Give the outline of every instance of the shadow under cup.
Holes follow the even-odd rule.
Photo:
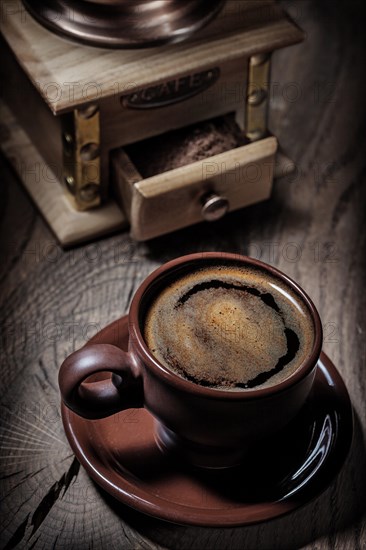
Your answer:
[[[102,418],[129,408],[145,407],[155,419],[155,438],[158,446],[163,453],[201,468],[223,468],[237,465],[256,452],[267,441],[273,446],[275,434],[281,432],[296,416],[305,403],[311,390],[322,345],[322,330],[320,318],[311,300],[298,285],[281,272],[259,261],[247,257],[224,253],[200,253],[178,258],[160,267],[147,277],[138,289],[132,301],[128,317],[129,335],[128,353],[113,345],[90,343],[72,354],[64,361],[59,374],[60,389],[65,405],[85,418]],[[243,290],[248,303],[259,298],[271,313],[282,312],[276,301],[267,297],[268,280],[273,282],[307,313],[311,335],[304,354],[286,378],[281,374],[257,385],[258,377],[250,378],[253,384],[233,385],[232,380],[217,374],[231,364],[235,371],[237,363],[229,353],[233,345],[225,341],[228,350],[221,354],[224,358],[223,368],[219,367],[214,380],[210,379],[214,363],[213,357],[220,354],[207,347],[207,361],[204,354],[200,353],[200,365],[195,350],[189,355],[190,342],[195,332],[186,320],[186,306],[190,306],[189,315],[201,310],[222,315],[224,311],[207,308],[208,296],[233,291],[236,300]],[[176,356],[171,352],[167,359],[158,355],[154,343],[149,342],[150,322],[155,319],[164,321],[162,334],[172,335],[179,331],[177,342],[181,345]],[[179,318],[176,327],[159,308],[168,292],[168,309],[171,302],[171,289],[179,289]],[[106,371],[112,373],[112,380],[91,384],[85,383],[89,377]],[[233,275],[238,271],[256,278],[257,286],[247,279],[233,282]],[[195,372],[183,372],[178,368],[189,366],[190,358]],[[197,281],[196,276],[208,273],[207,279]],[[244,330],[242,335],[244,344],[248,331]],[[262,345],[270,351],[270,342]],[[186,328],[181,332],[182,319]],[[286,347],[286,340],[281,343]]]
[[[138,311],[138,330],[132,320],[131,334],[136,342],[143,362],[154,368],[146,369],[144,405],[155,416],[155,439],[161,451],[196,466],[207,468],[223,468],[237,465],[258,450],[264,451],[266,438],[273,444],[275,432],[282,432],[296,416],[305,403],[311,390],[322,345],[322,330],[320,318],[311,300],[297,284],[281,272],[259,261],[242,256],[216,253],[205,253],[187,256],[170,262],[152,274],[139,289],[132,304],[130,316]],[[175,299],[188,303],[190,297],[203,290],[215,294],[220,288],[219,282],[224,272],[244,269],[258,277],[262,283],[273,282],[281,289],[289,292],[289,298],[306,311],[311,334],[303,354],[293,367],[291,374],[278,373],[272,382],[261,375],[253,377],[256,385],[236,384],[231,387],[201,379],[191,376],[187,369],[181,369],[170,347],[169,358],[164,357],[155,350],[156,339],[152,344],[147,324],[151,324],[149,318],[162,317],[163,308],[159,309],[162,296],[167,294],[167,288],[171,290],[166,303],[171,306]],[[178,342],[184,343],[193,333],[181,334],[179,322],[175,325],[173,320],[162,324],[162,334],[178,332]],[[226,340],[225,344],[233,347],[230,332],[213,345],[218,346]],[[194,282],[191,275],[200,272],[207,279]],[[208,354],[206,366],[210,369],[212,354]],[[226,282],[223,290],[230,290],[230,285]],[[247,280],[246,293],[251,292]],[[183,289],[182,281],[189,285]],[[239,335],[245,338],[245,331]],[[196,355],[192,352],[192,362]]]

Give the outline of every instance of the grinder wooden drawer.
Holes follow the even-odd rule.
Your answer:
[[[117,197],[130,223],[132,236],[138,240],[145,240],[203,221],[207,210],[207,201],[213,197],[226,199],[229,212],[266,199],[270,196],[272,186],[275,154],[277,149],[277,141],[275,137],[268,137],[257,142],[251,143],[182,167],[178,168],[144,179],[123,148],[115,150],[112,156],[112,170]]]

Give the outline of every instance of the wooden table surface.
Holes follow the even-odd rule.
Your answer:
[[[363,78],[366,60],[363,2],[301,1],[284,4],[307,33],[307,42],[276,54],[273,67],[271,127],[287,154],[297,163],[296,173],[277,179],[271,200],[235,213],[217,223],[197,226],[143,244],[132,241],[126,232],[67,252],[61,250],[3,158],[1,162],[1,300],[1,373],[0,382],[1,424],[1,547],[39,548],[208,549],[365,549],[366,468],[365,451],[366,415],[365,271],[366,137],[366,104]],[[298,281],[313,298],[324,323],[324,349],[342,374],[352,398],[355,414],[355,433],[351,452],[340,474],[322,496],[286,517],[256,526],[229,529],[181,527],[148,518],[103,496],[72,455],[61,425],[57,381],[58,367],[65,357],[102,327],[127,312],[132,295],[143,279],[157,266],[183,253],[214,250],[250,254],[280,268]]]

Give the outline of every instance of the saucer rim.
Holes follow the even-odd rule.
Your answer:
[[[233,506],[226,509],[204,508],[199,508],[169,501],[150,492],[133,483],[132,477],[125,476],[119,471],[119,476],[123,483],[118,485],[108,477],[108,472],[114,468],[107,468],[98,458],[97,465],[80,443],[73,430],[73,417],[79,417],[61,402],[61,413],[64,429],[69,443],[75,455],[89,475],[101,488],[125,505],[152,517],[175,524],[205,527],[232,527],[252,525],[282,517],[310,502],[321,495],[327,488],[339,472],[349,453],[353,438],[353,409],[348,391],[342,378],[332,361],[325,353],[321,352],[318,365],[322,372],[323,378],[328,379],[328,384],[322,382],[329,392],[331,387],[336,388],[338,396],[337,400],[342,403],[342,410],[348,412],[348,417],[342,422],[350,425],[338,429],[335,446],[325,460],[320,469],[323,474],[321,478],[319,472],[315,473],[308,482],[300,494],[277,501],[262,502],[243,506]],[[96,334],[88,343],[99,341],[118,324],[128,325],[127,315],[109,324]],[[98,420],[84,421],[98,423]],[[311,496],[307,496],[310,486]],[[324,470],[328,464],[328,470]]]

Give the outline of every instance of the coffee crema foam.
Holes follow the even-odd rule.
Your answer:
[[[176,279],[157,296],[148,309],[144,324],[144,338],[153,355],[165,367],[180,376],[201,385],[221,389],[243,390],[272,386],[292,375],[310,354],[314,339],[314,327],[309,311],[300,298],[278,278],[254,268],[213,265]]]

